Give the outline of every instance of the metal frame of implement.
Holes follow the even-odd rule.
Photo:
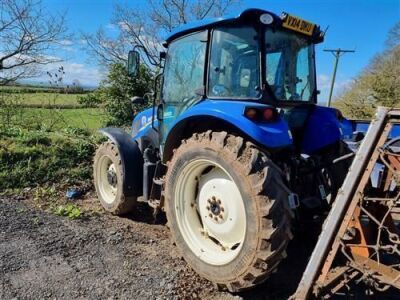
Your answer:
[[[385,290],[392,286],[400,290],[400,271],[390,266],[384,264],[381,260],[379,251],[383,250],[388,253],[400,256],[400,244],[399,233],[393,222],[391,214],[394,206],[399,206],[400,192],[397,196],[390,198],[366,198],[364,192],[374,166],[379,158],[383,156],[381,147],[385,144],[393,124],[400,123],[400,109],[390,109],[379,106],[375,118],[372,122],[363,140],[329,214],[323,226],[320,236],[311,256],[297,290],[291,299],[308,299],[314,296],[320,296],[328,291],[327,297],[341,289],[348,282],[358,276],[363,276],[363,280],[369,280],[376,290]],[[373,227],[378,234],[373,244],[368,241],[370,234],[365,230],[361,215],[365,216],[370,219]],[[335,258],[339,252],[348,260],[346,264],[333,267]],[[394,168],[390,167],[384,187],[388,188],[388,182],[392,180]],[[393,244],[386,244],[381,241],[383,235]],[[392,163],[393,156],[387,160]]]

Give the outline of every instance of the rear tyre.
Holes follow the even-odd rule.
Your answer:
[[[221,288],[234,292],[246,289],[265,281],[282,259],[286,257],[286,247],[292,236],[290,229],[290,214],[287,204],[288,190],[283,183],[280,171],[271,161],[250,142],[245,142],[242,138],[222,132],[208,132],[199,134],[195,134],[178,148],[168,166],[165,191],[165,207],[172,238],[180,254],[197,273],[215,283]]]
[[[94,183],[98,198],[104,209],[116,215],[121,215],[132,211],[136,204],[136,197],[126,197],[123,193],[123,182],[125,179],[123,172],[123,168],[118,149],[114,143],[109,141],[100,145],[95,155],[93,170]]]

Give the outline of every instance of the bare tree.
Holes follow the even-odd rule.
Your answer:
[[[118,31],[117,37],[111,37],[106,35],[104,28],[100,28],[95,34],[83,34],[83,39],[85,40],[89,50],[98,60],[101,65],[107,65],[112,63],[125,61],[128,51],[137,45],[139,51],[141,51],[145,59],[144,61],[149,67],[153,69],[160,66],[159,52],[162,46],[163,36],[172,31],[177,27],[194,20],[200,20],[209,17],[217,17],[223,15],[229,9],[236,5],[240,4],[241,0],[147,0],[147,6],[140,8],[141,7],[128,8],[126,5],[116,4],[111,24],[111,26]]]
[[[0,0],[0,84],[5,84],[19,79],[37,76],[39,71],[38,66],[58,61],[59,59],[49,54],[52,49],[67,38],[64,15],[57,15],[44,10],[43,6],[40,0]]]

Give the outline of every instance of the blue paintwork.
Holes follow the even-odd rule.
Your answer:
[[[292,141],[287,124],[280,117],[277,121],[270,123],[263,122],[257,123],[251,121],[244,116],[243,113],[246,106],[257,107],[268,107],[268,105],[252,102],[245,101],[209,100],[205,100],[187,110],[171,123],[168,132],[181,121],[192,117],[205,116],[218,118],[227,122],[238,128],[262,145],[268,148],[273,148],[286,147],[291,145]]]
[[[334,143],[342,139],[341,125],[337,117],[337,113],[335,109],[320,106],[316,106],[309,118],[305,129],[302,144],[302,153],[311,154],[316,151],[324,147]]]
[[[275,18],[280,18],[273,13],[265,10],[254,8],[249,8],[237,15],[228,15],[216,18],[208,18],[201,20],[196,21],[180,26],[172,31],[165,37],[165,41],[168,43],[177,37],[190,32],[210,27],[214,27],[217,24],[223,22],[227,22],[236,20],[246,14],[254,12],[263,13],[267,13],[271,15]]]
[[[215,117],[230,123],[240,129],[257,142],[267,148],[281,148],[291,146],[293,142],[287,122],[280,118],[275,122],[271,123],[262,122],[256,123],[243,116],[243,113],[246,106],[259,107],[269,107],[267,105],[260,103],[244,101],[212,100],[205,100],[187,110],[176,119],[164,120],[168,132],[180,122],[192,117],[203,116]],[[304,133],[302,145],[301,149],[302,153],[311,154],[326,146],[334,143],[342,139],[350,139],[354,130],[365,131],[368,129],[368,122],[361,122],[355,123],[346,119],[338,120],[335,109],[324,107],[316,106],[308,120]],[[154,109],[150,108],[136,115],[132,123],[132,136],[135,140],[146,135],[151,126],[151,122]],[[394,128],[395,135],[400,135],[400,125]],[[154,120],[154,126],[158,128],[158,120]]]
[[[205,116],[218,118],[227,122],[237,127],[257,142],[267,148],[281,148],[291,146],[293,142],[287,122],[280,117],[277,121],[272,123],[263,122],[255,123],[242,115],[246,106],[259,107],[268,107],[268,105],[256,102],[219,100],[205,100],[191,107],[175,119],[164,120],[167,127],[167,132],[170,132],[178,123],[192,117]],[[354,124],[346,119],[338,120],[335,109],[316,106],[308,120],[304,133],[302,145],[302,153],[311,154],[324,147],[346,138],[350,138],[352,134]],[[136,116],[133,121],[132,126],[132,136],[134,140],[146,135],[151,126],[153,109],[149,108]],[[153,124],[157,129],[158,123],[156,119]]]
[[[351,121],[347,119],[344,118],[339,121],[341,130],[342,132],[342,138],[345,139],[350,139],[352,136],[354,131],[353,129],[353,125]]]
[[[353,120],[351,121],[350,121],[352,125],[353,131],[363,132],[366,133],[369,127],[370,121],[365,120],[361,121],[357,120]],[[400,136],[400,124],[396,124],[394,125],[393,125],[392,129],[389,134],[389,137],[390,139],[395,138]]]
[[[134,140],[135,140],[143,136],[146,136],[147,133],[151,128],[152,119],[153,115],[153,108],[149,108],[145,110],[136,115],[132,123],[132,130],[131,134]],[[154,127],[157,128],[158,126],[158,121],[156,118],[154,121]]]

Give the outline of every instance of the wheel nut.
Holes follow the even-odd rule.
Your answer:
[[[218,200],[218,204],[221,204],[221,200],[219,198]]]
[[[220,208],[221,212],[224,212],[224,208],[221,206]]]
[[[211,200],[209,199],[206,201],[211,204]]]
[[[223,219],[223,217],[220,213],[219,218],[222,219]]]
[[[212,214],[210,212],[209,217],[212,218]]]
[[[217,221],[218,221],[218,217],[214,217],[214,220]]]
[[[212,200],[216,201],[214,200],[216,200],[215,196],[212,196]]]
[[[206,209],[209,210],[210,210],[210,206],[206,206]]]

